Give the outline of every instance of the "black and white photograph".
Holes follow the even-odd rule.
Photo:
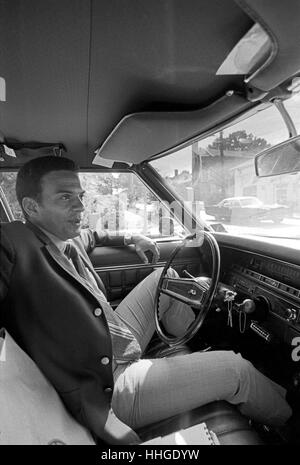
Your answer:
[[[92,446],[90,462],[197,461],[204,457],[204,445],[300,446],[300,0],[0,0],[0,446],[41,445]]]

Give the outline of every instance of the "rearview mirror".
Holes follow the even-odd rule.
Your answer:
[[[255,157],[255,169],[257,177],[263,177],[272,176],[289,173],[300,171],[300,134],[281,143],[262,152]]]

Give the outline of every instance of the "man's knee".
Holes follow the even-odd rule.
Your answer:
[[[252,364],[252,363],[245,359],[239,354],[236,354],[236,362],[235,360],[236,365],[236,369],[241,379],[244,379],[249,377],[251,372],[254,368]]]
[[[153,282],[158,283],[159,280],[163,271],[163,267],[160,267],[156,269],[150,274],[145,278],[145,280],[149,280]],[[178,277],[178,273],[172,268],[169,268],[167,271],[166,276],[170,278]]]
[[[229,351],[228,354],[227,364],[227,368],[231,371],[232,376],[236,379],[237,388],[241,387],[241,385],[245,386],[245,384],[250,383],[251,372],[254,368],[252,364],[247,360],[242,357],[238,352],[238,354],[231,351]]]
[[[251,389],[252,382],[252,378],[255,377],[253,371],[255,369],[251,362],[250,362],[244,358],[239,354],[235,354],[234,365],[233,364],[234,373],[236,381],[236,389],[235,394],[244,396],[242,397],[248,396]]]

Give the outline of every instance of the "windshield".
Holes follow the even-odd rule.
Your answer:
[[[288,131],[283,119],[275,106],[271,106],[239,122],[172,154],[153,161],[150,163],[176,192],[189,209],[193,208],[208,226],[220,222],[229,233],[245,235],[254,235],[267,237],[296,239],[300,238],[300,173],[287,174],[273,177],[259,178],[255,175],[254,159],[256,154],[263,150],[287,139]],[[284,104],[292,116],[298,134],[300,131],[300,99],[298,94]]]

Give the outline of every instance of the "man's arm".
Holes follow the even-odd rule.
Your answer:
[[[129,234],[124,236],[124,245],[134,245],[136,252],[144,263],[148,263],[148,259],[145,252],[150,251],[152,254],[152,263],[156,263],[158,261],[160,253],[159,252],[159,248],[156,242],[145,236],[140,234],[134,235]]]
[[[81,239],[84,245],[86,251],[89,253],[97,246],[115,246],[134,245],[136,252],[144,263],[149,263],[145,252],[150,251],[152,254],[152,263],[156,263],[159,257],[159,248],[156,242],[145,236],[140,234],[130,235],[132,234],[121,235],[123,236],[111,235],[105,231],[97,231],[89,229],[83,229],[81,232]]]

